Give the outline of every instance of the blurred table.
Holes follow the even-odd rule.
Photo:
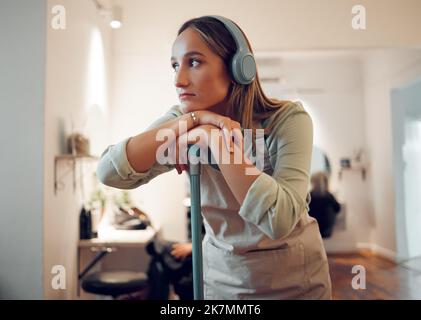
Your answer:
[[[101,260],[108,254],[114,252],[120,248],[145,248],[147,244],[153,240],[159,233],[160,229],[156,229],[149,227],[143,230],[117,230],[111,226],[107,226],[98,230],[98,238],[79,240],[78,245],[77,260],[78,288],[78,295],[80,295],[80,280]],[[88,249],[93,252],[97,253],[93,259],[81,271],[81,250]]]

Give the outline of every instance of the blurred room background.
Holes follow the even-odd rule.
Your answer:
[[[269,97],[301,101],[312,117],[314,125],[314,147],[312,172],[327,171],[330,178],[330,189],[342,206],[332,236],[324,240],[331,264],[334,298],[421,299],[421,212],[418,200],[421,196],[421,35],[421,2],[416,0],[341,0],[191,1],[93,0],[0,0],[0,135],[2,159],[0,169],[0,298],[37,299],[94,299],[99,297],[82,291],[76,277],[102,247],[117,248],[120,241],[126,245],[105,256],[92,270],[119,270],[146,271],[150,258],[140,246],[131,245],[146,235],[130,231],[111,233],[108,219],[121,201],[144,212],[162,238],[178,242],[188,242],[188,187],[186,174],[179,175],[173,171],[127,193],[100,185],[94,176],[96,161],[107,146],[139,133],[178,102],[170,62],[171,48],[178,29],[186,19],[208,14],[218,14],[231,18],[241,26],[252,44],[264,90]],[[98,242],[80,239],[80,214],[82,206],[90,208]],[[355,264],[367,266],[367,291],[357,292],[351,288],[352,268]],[[69,136],[77,133],[88,139],[88,152],[78,157],[69,146]],[[366,11],[366,30],[356,30],[351,26],[353,5],[363,5]],[[65,289],[54,287],[55,265],[65,269]],[[369,290],[383,282],[383,289]],[[114,16],[120,23],[110,24]]]

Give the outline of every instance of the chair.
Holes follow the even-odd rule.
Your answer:
[[[89,293],[95,294],[112,296],[115,299],[122,295],[128,295],[132,299],[135,292],[146,291],[146,293],[149,286],[147,273],[142,272],[138,272],[122,270],[110,271],[99,271],[88,274],[89,271],[101,260],[108,254],[114,251],[114,248],[106,247],[102,247],[95,257],[88,265],[78,276],[79,281],[81,281],[81,286],[83,290]],[[147,294],[143,294],[140,298],[147,298]]]
[[[146,274],[142,272],[122,271],[101,271],[99,272],[94,272],[85,276],[82,280],[82,287],[84,291],[95,294],[112,296],[115,299],[122,295],[129,295],[132,299],[135,292],[143,291],[148,288],[148,278]]]

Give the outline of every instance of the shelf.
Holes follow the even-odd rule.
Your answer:
[[[91,155],[79,155],[65,154],[61,154],[63,155],[59,155],[55,156],[54,163],[54,193],[57,194],[58,186],[60,181],[59,180],[57,176],[57,167],[59,162],[63,161],[70,162],[71,164],[72,171],[73,175],[73,190],[75,193],[76,187],[76,162],[86,160],[95,161],[99,159],[99,157]],[[62,181],[62,185],[64,186],[64,184]]]
[[[66,160],[81,159],[85,159],[98,160],[99,158],[95,156],[91,155],[80,155],[62,154],[64,155],[59,155],[55,157],[55,160],[60,160],[64,159]]]
[[[342,175],[344,171],[361,171],[363,181],[364,180],[366,179],[366,172],[367,170],[365,166],[357,166],[359,167],[354,167],[342,168],[339,170],[338,175],[339,181],[342,177]]]

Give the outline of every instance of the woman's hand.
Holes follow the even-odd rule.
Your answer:
[[[215,133],[219,133],[220,129],[216,126],[207,124],[208,125],[200,125],[179,136],[176,140],[172,146],[172,151],[173,161],[179,174],[181,174],[183,170],[188,170],[187,160],[188,146],[190,144],[196,144],[202,149],[208,148],[211,143],[211,139],[215,138],[217,134],[212,135],[212,129]]]
[[[192,243],[175,243],[177,244],[173,244],[171,253],[175,258],[180,259],[184,259],[192,253]]]
[[[241,140],[240,139],[241,133],[241,125],[239,122],[235,121],[230,118],[216,113],[211,111],[204,110],[200,110],[195,112],[196,117],[197,115],[199,125],[212,125],[217,127],[222,130],[224,141],[228,151],[233,153],[233,134],[237,136],[237,141]],[[238,131],[233,129],[238,129]]]

